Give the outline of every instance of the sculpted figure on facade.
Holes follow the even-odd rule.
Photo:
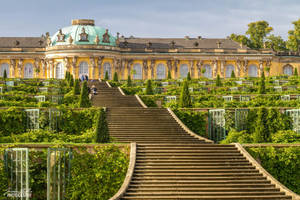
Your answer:
[[[125,65],[126,61],[127,60],[123,59],[121,61],[121,78],[124,78]]]
[[[10,59],[10,65],[11,73],[11,77],[14,78],[15,76],[15,67],[16,63],[15,59]]]
[[[237,68],[237,76],[240,77],[241,61],[242,60],[237,60],[236,62],[237,66],[236,64]]]
[[[46,67],[46,63],[45,59],[42,59],[41,62],[42,76],[44,79],[45,77]]]
[[[19,59],[18,64],[18,77],[20,77],[21,79],[22,75],[23,61],[23,59]]]
[[[49,76],[50,74],[50,78],[53,78],[53,72],[54,66],[54,62],[51,58],[51,60],[49,60],[49,65],[50,71]]]
[[[34,64],[34,77],[37,78],[39,74],[40,70],[40,59],[35,59]]]
[[[172,62],[173,61],[169,60],[167,62],[168,71],[171,72],[172,70]]]
[[[203,62],[204,63],[202,60],[198,60],[196,63],[198,75],[198,79],[201,75],[201,70],[203,66]]]
[[[179,60],[175,60],[174,62],[174,66],[175,76],[174,78],[177,78],[178,76],[178,66]]]
[[[76,56],[72,58],[72,72],[74,77],[76,77],[76,73],[77,63],[77,57]]]
[[[95,58],[94,57],[90,57],[91,68],[92,74],[92,79],[95,79],[95,69],[96,67],[95,62]]]
[[[68,59],[66,56],[64,59],[64,64],[65,68],[69,71],[70,64]]]
[[[97,61],[98,67],[98,77],[101,78],[102,63],[103,63],[104,56],[99,56]]]
[[[150,66],[151,72],[151,79],[155,78],[154,77],[154,72],[155,60],[153,59],[152,58]]]
[[[127,62],[127,68],[128,76],[131,75],[131,70],[133,62],[133,59],[128,59]]]
[[[143,64],[144,76],[147,80],[148,77],[148,64],[147,60],[143,60]]]
[[[263,69],[263,61],[261,59],[259,62],[259,76],[261,76]]]
[[[115,72],[119,73],[120,65],[120,59],[114,58],[113,63],[113,67]]]
[[[248,60],[245,60],[243,63],[243,72],[246,73],[247,71],[248,64]]]
[[[194,61],[190,61],[190,72],[191,78],[194,78]]]
[[[217,72],[218,64],[217,65],[218,61],[216,60],[215,59],[212,63],[213,67],[213,77],[216,77],[217,76]]]
[[[225,62],[227,61],[221,60],[220,63],[220,65],[221,77],[225,77],[224,74],[224,70]]]

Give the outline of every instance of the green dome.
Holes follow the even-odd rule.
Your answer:
[[[67,27],[63,28],[54,34],[51,39],[51,46],[64,45],[70,45],[71,40],[73,45],[95,45],[97,44],[101,45],[116,46],[116,38],[111,35],[108,31],[109,30],[96,26],[93,25],[94,21],[92,20],[73,20],[72,22],[72,26]],[[81,33],[83,33],[84,31],[87,35],[87,40],[82,40]],[[63,39],[59,39],[59,35],[64,35]],[[106,37],[106,43],[104,37],[106,33],[109,37]],[[98,35],[98,43],[96,38]],[[72,39],[69,39],[71,35]]]

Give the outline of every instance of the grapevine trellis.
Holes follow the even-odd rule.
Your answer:
[[[282,95],[281,98],[281,100],[286,101],[290,101],[290,95]]]
[[[224,101],[227,102],[232,101],[233,100],[233,96],[223,96]]]
[[[6,195],[8,197],[12,199],[15,199],[28,200],[31,195],[31,193],[29,187],[29,165],[28,152],[28,148],[8,148],[10,149],[6,149],[4,156],[5,162],[5,166],[8,177],[8,189]]]
[[[44,95],[39,95],[41,96],[34,96],[34,98],[36,98],[38,102],[45,102],[46,98]]]
[[[214,142],[220,141],[226,138],[225,119],[225,110],[223,109],[215,109],[213,110],[209,110],[209,137],[210,139],[216,141]]]
[[[240,101],[245,102],[247,102],[251,100],[251,97],[249,96],[244,95],[240,95]]]
[[[289,109],[291,110],[286,110],[285,113],[289,116],[290,116],[292,120],[293,130],[298,133],[300,133],[300,109]]]
[[[172,102],[176,102],[177,98],[176,96],[165,96],[165,100],[167,103]]]
[[[3,93],[3,89],[4,88],[0,87],[0,93]]]
[[[246,129],[247,119],[249,111],[249,109],[235,109],[235,128],[237,131],[241,131]]]
[[[64,200],[65,198],[66,186],[70,179],[70,171],[71,167],[72,153],[71,149],[67,148],[48,148],[47,163],[47,200]]]
[[[61,111],[60,111],[56,109],[53,108],[49,109],[49,126],[50,130],[53,130],[58,131],[59,129],[60,122],[61,116]]]

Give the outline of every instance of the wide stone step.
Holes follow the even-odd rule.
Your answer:
[[[155,184],[161,185],[165,184],[170,185],[174,184],[177,185],[187,185],[194,184],[205,185],[210,187],[212,185],[220,185],[225,187],[228,186],[233,185],[237,186],[242,185],[250,185],[248,186],[260,184],[264,185],[273,186],[269,180],[263,179],[259,179],[239,180],[206,180],[208,179],[202,180],[157,180],[153,180],[145,179],[147,180],[141,179],[136,179],[131,181],[131,182],[133,185],[144,184],[157,185]]]
[[[199,192],[208,193],[215,192],[219,193],[223,192],[227,193],[228,192],[235,192],[252,193],[263,192],[270,193],[268,192],[277,193],[280,191],[278,188],[270,187],[258,187],[250,188],[240,187],[242,188],[235,187],[231,188],[227,187],[206,187],[202,188],[196,187],[189,186],[191,187],[179,187],[181,186],[175,187],[168,187],[170,188],[162,187],[149,187],[145,186],[141,187],[142,186],[132,187],[133,186],[129,187],[127,191],[130,192],[151,192],[156,193],[157,191],[162,192],[194,192]]]
[[[150,187],[155,188],[168,188],[166,189],[175,188],[188,188],[190,187],[204,190],[207,188],[212,188],[216,189],[223,188],[275,188],[275,186],[268,183],[250,183],[252,182],[246,183],[233,184],[231,183],[222,183],[224,184],[217,183],[213,184],[207,183],[189,183],[191,182],[185,183],[187,182],[179,183],[181,182],[175,183],[147,183],[140,181],[141,182],[134,181],[130,184],[130,188],[146,188]]]
[[[208,192],[196,191],[157,191],[153,192],[149,191],[150,192],[144,191],[146,192],[140,191],[136,192],[128,192],[127,191],[126,196],[138,196],[153,195],[153,196],[157,195],[162,196],[167,195],[198,195],[198,197],[203,195],[216,196],[225,196],[238,195],[255,196],[274,195],[282,195],[286,194],[284,192],[268,191],[221,191],[213,192],[206,191]]]
[[[219,170],[229,170],[227,169],[234,170],[241,170],[245,169],[250,170],[255,170],[255,167],[250,165],[242,166],[234,166],[234,168],[231,166],[212,166],[192,165],[193,166],[187,165],[177,165],[173,163],[167,166],[146,166],[136,165],[135,169],[140,171],[142,170],[146,171],[151,170],[163,170],[170,169],[170,171],[175,170],[199,170],[212,170],[210,171]]]

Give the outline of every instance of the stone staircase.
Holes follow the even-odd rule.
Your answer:
[[[107,116],[110,134],[116,142],[137,142],[136,163],[132,179],[128,188],[122,199],[126,200],[135,199],[154,199],[158,200],[165,199],[190,199],[238,200],[243,200],[292,199],[292,197],[288,196],[263,176],[234,145],[223,145],[213,144],[190,135],[179,125],[166,109],[158,108],[144,108],[139,105],[137,100],[129,96],[124,96],[115,88],[110,88],[104,83],[100,83],[96,86],[103,92],[93,98],[93,106],[107,106]]]

